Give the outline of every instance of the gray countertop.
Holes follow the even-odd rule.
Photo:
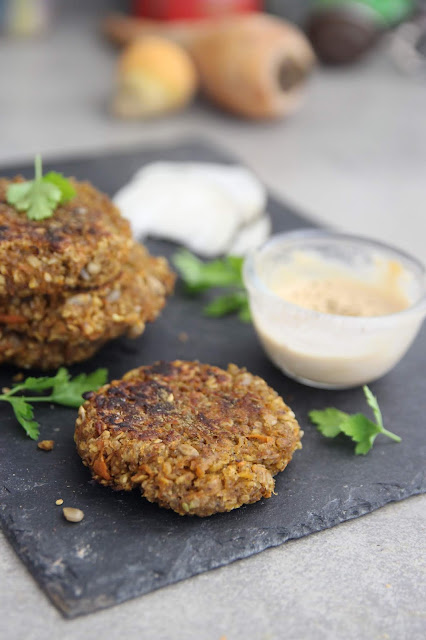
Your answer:
[[[51,157],[142,145],[167,144],[185,136],[202,136],[234,153],[255,170],[276,194],[320,222],[397,244],[426,261],[425,224],[426,166],[426,84],[399,75],[388,58],[385,45],[364,64],[347,70],[318,70],[310,83],[304,108],[290,120],[277,123],[247,123],[222,114],[199,101],[187,112],[151,123],[116,122],[107,110],[115,53],[94,35],[93,24],[67,22],[42,41],[0,41],[0,165],[31,159],[35,152]],[[75,621],[65,621],[49,603],[4,540],[0,537],[0,637],[9,640],[64,639],[105,636],[110,640],[137,635],[142,640],[273,640],[330,639],[419,640],[426,637],[426,603],[425,556],[426,498],[421,496],[388,506],[365,517],[178,584],[116,607]]]

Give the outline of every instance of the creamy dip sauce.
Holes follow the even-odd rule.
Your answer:
[[[306,280],[298,279],[288,282],[284,282],[280,285],[273,288],[274,292],[287,301],[302,307],[327,314],[364,317],[385,315],[401,311],[409,306],[409,302],[403,292],[397,289],[381,287],[346,277],[329,277],[331,278]]]
[[[348,269],[303,252],[296,252],[291,262],[276,273],[270,285],[271,290],[285,300],[301,307],[323,313],[344,316],[367,317],[386,315],[401,311],[409,307],[410,303],[399,283],[403,267],[396,261],[378,261],[375,276],[364,279],[355,277]]]
[[[411,306],[405,283],[407,273],[399,262],[379,258],[373,264],[348,266],[308,252],[296,251],[288,259],[286,263],[276,267],[265,278],[268,289],[284,300],[298,306],[291,307],[281,306],[274,303],[253,306],[255,325],[266,352],[274,363],[290,376],[313,385],[334,388],[353,386],[378,378],[391,368],[406,349],[417,329],[416,322],[404,321],[400,326],[397,322],[384,326],[380,324],[370,325],[368,317],[384,317],[404,310]],[[347,324],[347,317],[360,317],[360,324]],[[306,313],[304,309],[320,312],[317,316]]]
[[[378,337],[372,339],[366,348],[361,340],[356,338],[352,341],[348,336],[346,345],[339,336],[335,341],[323,340],[322,348],[315,352],[315,345],[307,344],[299,344],[297,340],[289,341],[284,338],[274,338],[260,326],[257,325],[258,334],[269,357],[278,367],[290,376],[314,386],[329,388],[336,388],[356,386],[369,382],[383,375],[392,368],[396,361],[406,349],[407,342],[411,339],[413,332],[410,328],[395,339],[391,340],[389,335],[385,339]],[[324,338],[319,334],[318,339]]]

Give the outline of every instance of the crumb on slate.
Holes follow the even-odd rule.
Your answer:
[[[55,503],[58,506],[62,505],[64,501],[62,500],[64,499],[59,498],[61,499],[57,499]]]
[[[19,382],[23,380],[24,379],[24,375],[23,372],[18,372],[20,373],[15,374],[12,379],[15,382]]]
[[[50,451],[53,449],[54,445],[54,440],[43,440],[37,443],[38,448],[45,451]]]
[[[76,508],[68,507],[64,507],[63,510],[63,514],[65,518],[67,521],[76,523],[82,521],[84,517],[84,512],[81,510]]]

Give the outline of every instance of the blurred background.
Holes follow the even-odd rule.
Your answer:
[[[4,168],[31,159],[38,151],[46,158],[106,154],[116,149],[175,144],[179,139],[200,137],[226,149],[252,168],[275,193],[313,220],[396,244],[426,261],[425,233],[426,137],[426,3],[412,0],[95,0],[0,0],[0,163]]]

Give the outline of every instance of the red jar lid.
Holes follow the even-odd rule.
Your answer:
[[[133,0],[133,13],[138,16],[152,19],[163,20],[180,20],[197,19],[211,17],[216,17],[236,13],[241,13],[260,10],[262,8],[263,0]]]

